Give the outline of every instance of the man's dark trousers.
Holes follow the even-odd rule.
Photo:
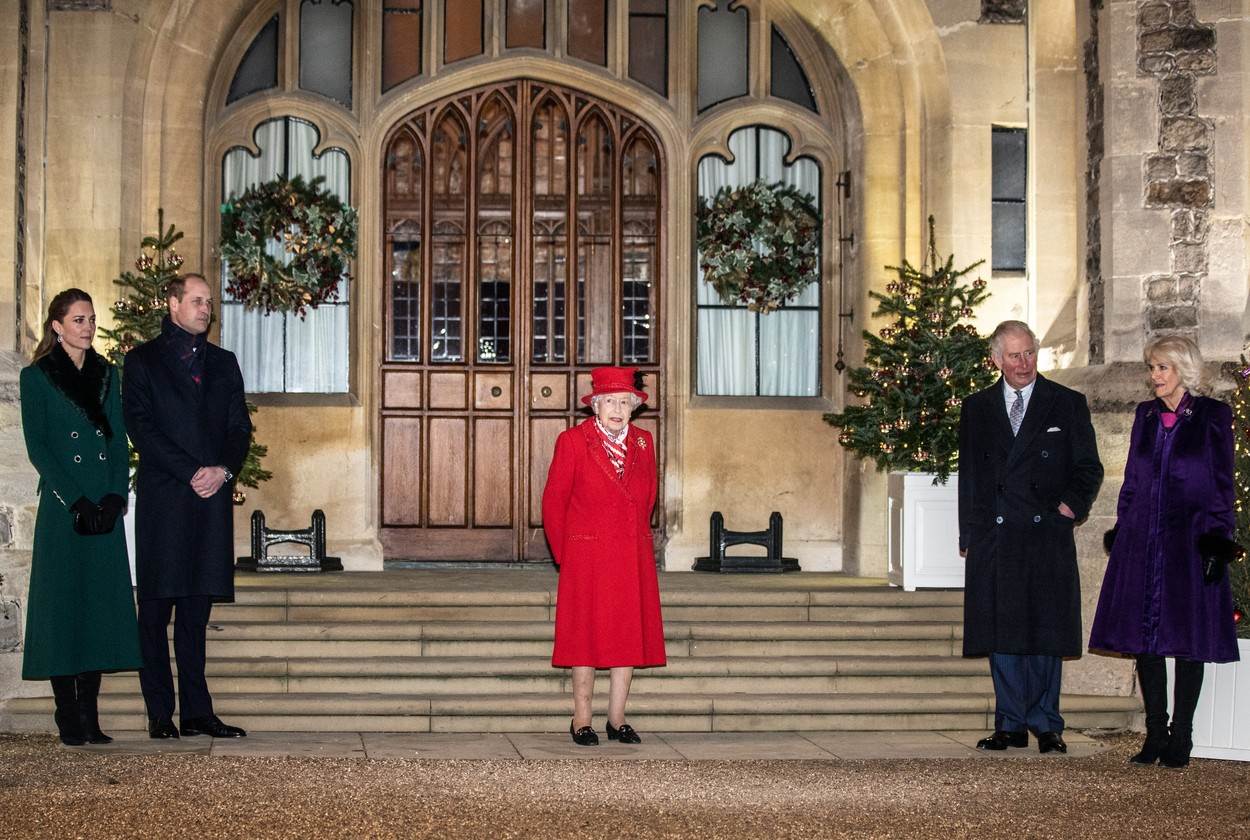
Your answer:
[[[149,720],[172,720],[175,703],[174,687],[169,657],[168,628],[172,611],[174,618],[174,650],[178,668],[179,718],[184,721],[213,715],[212,701],[205,678],[206,646],[206,629],[213,601],[207,596],[190,596],[177,598],[142,599],[137,602],[140,643],[144,666],[139,675]]]
[[[1061,686],[1062,658],[1056,656],[991,653],[990,658],[991,672],[996,694],[995,729],[1010,732],[1032,731],[1036,734],[1048,732],[1060,733],[1064,731],[1064,720],[1058,711]]]

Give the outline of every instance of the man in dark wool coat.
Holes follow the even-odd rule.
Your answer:
[[[961,410],[959,464],[959,552],[966,558],[964,656],[989,656],[996,697],[995,732],[977,743],[978,749],[995,750],[1027,746],[1029,729],[1037,735],[1040,752],[1066,752],[1059,706],[1062,657],[1078,657],[1083,652],[1079,578],[1073,526],[1086,518],[1104,476],[1085,396],[1040,376],[1036,373],[1037,338],[1023,321],[1004,321],[990,336],[992,359],[1002,375],[998,383],[965,399]]]
[[[215,716],[205,677],[206,631],[212,603],[234,601],[232,486],[250,446],[251,425],[244,398],[244,383],[235,355],[206,341],[212,317],[212,293],[203,276],[188,273],[172,282],[167,291],[168,312],[161,335],[127,353],[124,364],[123,403],[128,433],[139,455],[136,488],[136,569],[140,643],[144,664],[140,677],[152,739],[184,736],[243,737],[244,730],[225,724]],[[179,729],[172,722],[175,700],[167,637],[171,613],[174,618],[174,649],[178,667]]]

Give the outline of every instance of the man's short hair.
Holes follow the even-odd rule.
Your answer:
[[[193,272],[189,272],[178,276],[169,282],[166,288],[166,299],[173,298],[181,302],[186,290],[186,284],[189,279],[196,278],[208,285],[208,281],[203,275]]]
[[[1002,343],[1008,333],[1027,334],[1031,339],[1035,350],[1039,347],[1038,339],[1032,330],[1025,322],[1017,320],[1005,320],[996,326],[988,339],[992,356],[1002,359]]]
[[[1149,365],[1153,359],[1167,363],[1176,371],[1181,385],[1188,391],[1198,392],[1202,388],[1203,358],[1197,343],[1189,337],[1181,334],[1165,334],[1155,338],[1144,346],[1143,359]]]

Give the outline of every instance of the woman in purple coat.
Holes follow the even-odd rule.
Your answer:
[[[1137,405],[1115,526],[1106,536],[1110,555],[1090,638],[1090,650],[1134,655],[1145,708],[1147,735],[1142,749],[1129,761],[1180,768],[1188,764],[1192,743],[1192,724],[1206,663],[1238,660],[1231,593],[1225,565],[1235,552],[1232,412],[1224,402],[1190,393],[1199,383],[1203,359],[1194,341],[1182,336],[1163,336],[1148,343],[1144,353],[1155,398]],[[1165,657],[1175,657],[1175,681],[1170,732],[1168,722]]]

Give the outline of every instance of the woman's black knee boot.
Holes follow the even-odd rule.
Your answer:
[[[85,742],[77,699],[76,677],[72,676],[59,676],[50,678],[56,706],[54,717],[61,742],[68,746],[80,746]]]
[[[1131,763],[1147,765],[1154,764],[1165,750],[1168,742],[1167,683],[1166,666],[1162,656],[1142,654],[1136,657],[1136,668],[1145,710],[1146,738],[1140,751],[1129,759]]]
[[[1171,768],[1181,768],[1188,765],[1193,745],[1192,741],[1193,719],[1202,685],[1205,663],[1177,658],[1175,662],[1175,672],[1172,719],[1169,741],[1160,758],[1160,765]]]
[[[113,739],[100,730],[98,718],[98,696],[101,683],[101,673],[97,671],[79,674],[76,679],[79,714],[84,741],[91,744],[104,744],[111,743]]]

